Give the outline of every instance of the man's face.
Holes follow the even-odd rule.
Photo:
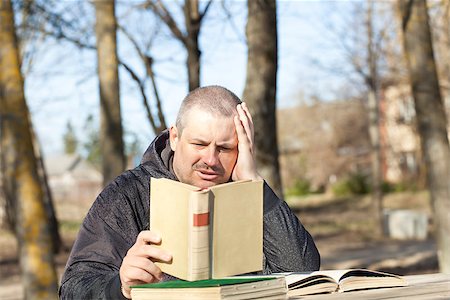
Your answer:
[[[237,137],[233,117],[218,117],[195,108],[186,113],[183,131],[181,137],[176,127],[170,128],[170,141],[171,147],[174,152],[173,166],[176,176],[181,182],[193,185],[202,188],[206,188],[229,181],[231,175],[236,162],[238,153],[237,146]]]

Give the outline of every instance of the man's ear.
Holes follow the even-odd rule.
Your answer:
[[[169,130],[170,142],[170,146],[173,152],[174,151],[175,153],[176,146],[178,142],[179,134],[178,136],[178,131],[175,125],[171,126]]]

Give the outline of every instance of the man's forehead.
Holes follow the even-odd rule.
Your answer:
[[[218,140],[216,142],[233,144],[237,141],[237,137],[233,119],[229,117],[221,116],[217,117],[207,113],[204,115],[193,115],[189,118],[190,122],[185,122],[183,130],[183,134],[185,138],[193,140],[210,141],[214,139]]]
[[[217,122],[224,126],[210,126],[201,122],[196,123],[192,123],[191,126],[186,126],[183,130],[183,135],[185,134],[187,138],[193,139],[206,140],[211,139],[211,137],[221,137],[222,140],[233,141],[237,138],[236,129],[229,124],[225,124],[222,122]]]
[[[227,113],[223,112],[222,113],[219,109],[215,109],[198,105],[193,105],[190,109],[186,111],[186,115],[188,116],[202,114],[209,115],[215,117],[228,119],[233,119],[234,116],[238,115],[237,108],[233,111],[228,111]]]
[[[208,127],[209,123],[214,120],[220,120],[220,122],[230,123],[234,123],[233,118],[238,113],[228,116],[215,112],[210,111],[203,109],[192,109],[187,112],[183,121],[183,128],[199,126],[204,126]]]

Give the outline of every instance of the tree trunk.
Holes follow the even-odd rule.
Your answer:
[[[94,0],[96,15],[96,23],[95,27],[97,43],[98,70],[100,89],[101,119],[100,133],[101,145],[103,181],[104,185],[107,184],[122,172],[125,168],[125,164],[123,134],[121,119],[117,53],[116,32],[117,25],[115,14],[115,4],[114,0]]]
[[[382,188],[382,171],[381,166],[382,162],[381,158],[380,117],[380,112],[378,84],[378,73],[376,53],[374,44],[373,21],[373,1],[369,1],[367,12],[367,56],[367,62],[369,69],[369,74],[366,80],[366,84],[369,90],[368,95],[369,130],[372,149],[372,179],[372,197],[375,222],[377,225],[375,234],[381,236],[383,233],[382,206],[383,197]]]
[[[33,146],[36,152],[36,158],[37,168],[40,180],[44,195],[43,199],[48,218],[50,234],[51,234],[53,248],[53,252],[57,253],[61,250],[62,246],[62,241],[61,237],[59,233],[59,225],[57,220],[53,203],[53,199],[51,190],[48,184],[47,172],[45,167],[43,154],[41,148],[34,131],[31,127],[30,129],[33,142]]]
[[[23,281],[25,299],[57,299],[57,279],[52,250],[52,244],[46,211],[43,200],[44,195],[40,184],[31,132],[31,122],[29,118],[28,109],[25,99],[23,87],[23,80],[20,68],[20,62],[14,26],[14,17],[10,1],[0,1],[0,90],[2,94],[2,127],[1,131],[2,155],[2,163],[4,171],[4,179],[7,183],[4,187],[7,191],[8,196],[14,197],[15,202],[16,224],[15,229],[19,247],[19,254]]]
[[[382,204],[383,199],[382,186],[381,153],[379,119],[379,104],[377,95],[375,90],[370,90],[368,96],[369,120],[369,132],[372,150],[371,165],[371,178],[372,182],[371,186],[372,202],[374,218],[377,225],[375,234],[379,236],[383,235]]]
[[[421,142],[427,168],[427,184],[430,192],[434,213],[434,221],[436,225],[436,235],[438,247],[438,255],[440,270],[445,273],[450,273],[450,149],[447,134],[447,121],[439,86],[430,30],[426,1],[422,0],[398,1],[398,9],[403,31],[403,42],[406,59],[409,71],[418,124],[418,130],[421,137]]]
[[[185,21],[187,31],[187,35],[185,38],[185,44],[187,52],[187,64],[188,70],[189,88],[189,92],[200,86],[200,57],[201,53],[199,49],[198,40],[199,33],[200,31],[201,19],[199,11],[199,5],[198,0],[186,0],[184,5]]]
[[[277,74],[277,35],[276,4],[276,0],[248,0],[248,19],[246,27],[246,32],[248,47],[248,53],[247,74],[246,83],[243,95],[243,100],[247,102],[253,117],[255,129],[255,146],[257,166],[261,176],[265,178],[277,194],[278,196],[283,197],[279,168],[276,123],[276,96]]]

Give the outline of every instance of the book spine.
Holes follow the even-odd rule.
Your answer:
[[[189,272],[188,276],[190,281],[197,280],[208,279],[210,276],[210,244],[209,240],[210,220],[209,192],[193,192],[191,194],[189,206],[189,216],[189,249],[188,258],[189,262],[188,267]]]

